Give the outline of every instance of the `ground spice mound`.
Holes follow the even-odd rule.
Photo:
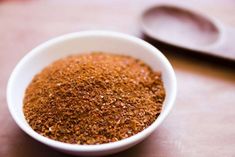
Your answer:
[[[152,71],[150,67],[143,62],[128,56],[114,55],[103,53],[93,53],[67,57],[57,61],[48,66],[35,76],[26,90],[24,100],[24,104],[23,108],[25,117],[32,129],[42,135],[52,139],[68,143],[79,144],[99,144],[117,141],[131,136],[141,131],[150,125],[158,116],[162,108],[162,104],[165,97],[165,93],[160,73]]]

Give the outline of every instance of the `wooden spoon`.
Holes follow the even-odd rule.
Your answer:
[[[204,54],[210,55],[226,59],[235,62],[235,29],[229,27],[224,25],[213,18],[198,12],[181,7],[168,5],[160,5],[147,9],[142,15],[141,21],[143,30],[146,35],[156,40],[169,45],[186,49]]]

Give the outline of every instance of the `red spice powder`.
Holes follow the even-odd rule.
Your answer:
[[[24,104],[23,108],[25,117],[32,129],[44,136],[62,142],[77,144],[99,144],[117,141],[131,136],[141,131],[153,123],[160,113],[165,96],[165,92],[160,73],[153,71],[150,67],[140,60],[127,56],[107,54],[105,53],[93,53],[81,55],[71,56],[59,60],[44,68],[40,73],[35,76],[26,90],[24,100]]]

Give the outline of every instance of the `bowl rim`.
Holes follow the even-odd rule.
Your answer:
[[[143,139],[153,132],[162,122],[166,117],[169,113],[173,106],[176,97],[177,87],[177,83],[175,74],[173,69],[170,63],[164,55],[156,48],[150,44],[143,40],[133,36],[122,33],[110,31],[101,31],[84,31],[66,34],[58,37],[53,38],[41,44],[30,51],[18,62],[10,76],[7,86],[7,102],[10,113],[14,120],[21,129],[30,136],[36,140],[49,146],[59,149],[64,150],[84,152],[90,152],[105,151],[115,149],[120,147],[127,146],[133,143],[137,143],[139,140]],[[136,44],[143,46],[148,49],[149,53],[152,53],[160,58],[167,68],[166,68],[170,76],[170,80],[172,88],[168,103],[168,107],[164,110],[164,114],[160,114],[156,120],[149,126],[140,132],[130,137],[114,142],[107,143],[95,145],[82,145],[65,143],[58,141],[50,139],[39,134],[32,129],[29,129],[16,115],[13,109],[14,105],[11,99],[12,99],[11,92],[15,91],[14,90],[13,83],[15,80],[15,75],[20,72],[21,67],[23,66],[25,62],[35,55],[41,52],[42,49],[46,49],[51,46],[67,40],[85,37],[89,36],[97,36],[110,37],[127,40]]]

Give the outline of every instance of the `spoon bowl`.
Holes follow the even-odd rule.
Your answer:
[[[223,25],[213,18],[198,12],[181,7],[168,5],[157,5],[146,10],[143,14],[141,20],[144,33],[151,38],[161,42],[165,44],[184,49],[190,50],[204,54],[209,54],[213,56],[224,58],[235,61],[235,47],[231,44],[229,44],[228,40],[235,41],[232,34],[227,32],[228,28]],[[234,36],[235,38],[235,31],[233,31]]]

